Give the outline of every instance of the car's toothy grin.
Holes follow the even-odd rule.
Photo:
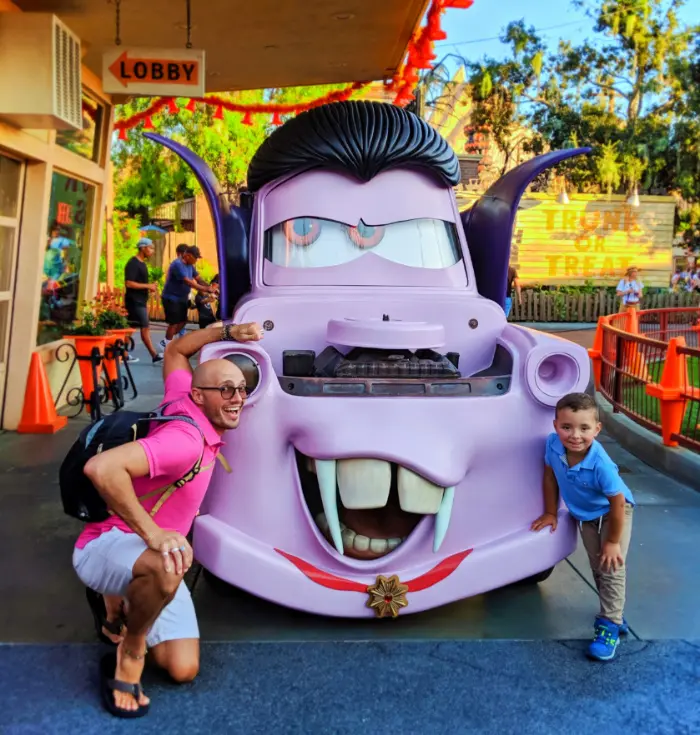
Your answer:
[[[364,458],[329,460],[313,459],[297,452],[297,462],[304,496],[310,511],[319,529],[339,553],[356,559],[371,560],[387,555],[402,544],[425,515],[435,515],[434,551],[439,550],[449,525],[454,494],[454,487],[445,488],[436,485],[401,465],[377,459]]]

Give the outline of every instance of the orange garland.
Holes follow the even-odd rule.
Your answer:
[[[433,42],[446,39],[446,35],[440,26],[441,15],[448,7],[465,9],[473,5],[473,0],[433,0],[426,17],[426,24],[414,34],[408,45],[405,63],[390,81],[384,84],[387,91],[396,92],[393,104],[403,107],[414,98],[412,91],[419,80],[416,70],[432,68],[431,63],[436,57],[433,51]],[[244,114],[242,124],[253,125],[252,114],[273,114],[272,125],[282,125],[280,115],[305,111],[321,105],[347,100],[356,92],[368,86],[368,82],[355,82],[340,90],[333,91],[316,99],[303,103],[236,104],[215,95],[199,98],[190,98],[185,109],[194,113],[197,102],[217,107],[213,119],[223,119],[223,109]],[[143,122],[146,130],[154,130],[152,116],[167,108],[172,115],[180,111],[173,97],[159,97],[143,111],[115,122],[114,129],[119,131],[119,140],[126,140],[128,130]]]

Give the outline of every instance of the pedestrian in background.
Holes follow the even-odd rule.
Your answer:
[[[641,280],[638,276],[638,269],[633,266],[628,268],[624,276],[620,281],[617,287],[617,296],[621,299],[620,312],[625,312],[629,306],[638,310],[644,286]]]
[[[162,361],[163,355],[155,350],[152,343],[150,332],[148,309],[148,301],[150,294],[157,291],[157,283],[149,283],[149,276],[146,262],[153,254],[155,249],[151,240],[147,238],[140,238],[137,244],[137,254],[128,261],[124,269],[125,289],[125,295],[124,304],[127,311],[129,324],[140,329],[140,333],[142,341],[152,358],[153,365]],[[129,355],[129,362],[135,362],[139,358],[133,358]]]
[[[201,254],[197,246],[188,246],[181,259],[177,258],[169,265],[165,286],[162,293],[162,301],[165,313],[165,319],[168,325],[165,338],[161,341],[160,345],[164,350],[172,339],[186,326],[190,296],[190,292],[193,288],[202,293],[214,293],[216,289],[204,282],[195,267],[196,261],[201,258]]]

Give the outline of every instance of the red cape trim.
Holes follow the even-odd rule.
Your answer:
[[[319,569],[299,558],[279,549],[274,550],[289,560],[306,576],[319,585],[341,591],[352,591],[366,593],[369,585],[342,578]],[[407,584],[409,592],[415,592],[426,589],[443,580],[456,570],[462,561],[471,553],[473,549],[469,549],[453,555],[444,559],[429,571],[410,581],[402,583]]]

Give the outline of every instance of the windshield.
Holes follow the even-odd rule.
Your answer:
[[[433,219],[418,219],[375,226],[366,225],[362,221],[355,227],[330,220],[307,217],[300,217],[283,222],[267,230],[265,258],[278,266],[289,268],[314,268],[338,266],[359,259],[368,251],[391,262],[415,268],[444,269],[455,265],[461,259],[454,223]]]

